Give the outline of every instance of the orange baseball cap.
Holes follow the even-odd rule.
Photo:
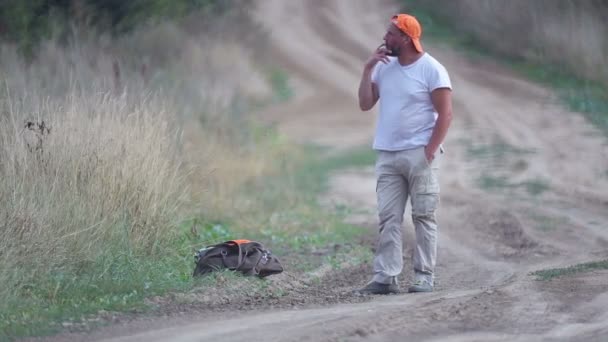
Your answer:
[[[423,52],[422,46],[420,42],[420,38],[422,33],[422,29],[420,24],[417,19],[413,16],[408,14],[399,14],[392,17],[391,22],[404,33],[409,36],[412,40],[415,47],[418,52]]]

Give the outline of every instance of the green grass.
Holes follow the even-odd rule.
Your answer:
[[[499,140],[497,140],[491,144],[481,145],[473,145],[472,141],[467,141],[467,154],[471,157],[486,159],[490,159],[503,160],[510,155],[532,154],[536,152],[535,150],[529,149],[518,148]]]
[[[449,25],[449,21],[435,15],[430,10],[418,5],[416,0],[402,0],[403,4],[410,8],[410,12],[418,18],[424,30],[424,37],[450,45],[473,58],[489,58],[500,62],[525,77],[555,90],[564,104],[572,110],[583,113],[587,119],[608,136],[608,89],[601,83],[580,78],[555,65],[533,63],[521,58],[510,58],[492,52],[471,35],[459,32]]]
[[[366,232],[365,228],[343,223],[345,217],[353,211],[344,205],[333,208],[326,208],[318,203],[318,196],[327,189],[329,176],[334,171],[345,168],[369,165],[374,165],[375,153],[369,148],[357,148],[338,155],[329,157],[323,154],[323,148],[316,146],[304,146],[302,162],[297,163],[291,168],[285,169],[284,173],[273,178],[267,182],[252,184],[247,191],[255,195],[258,202],[259,213],[253,212],[246,214],[253,217],[261,213],[263,216],[256,219],[264,226],[248,230],[248,235],[266,241],[270,241],[280,249],[298,249],[306,247],[317,247],[345,241],[350,241]]]
[[[0,340],[9,340],[19,337],[57,333],[65,324],[76,327],[89,321],[101,312],[145,312],[152,308],[144,302],[150,296],[161,296],[170,292],[185,293],[198,287],[216,286],[213,280],[194,280],[191,275],[194,266],[193,251],[208,244],[235,238],[246,238],[260,241],[272,247],[274,253],[280,256],[289,253],[354,242],[367,231],[363,228],[343,223],[343,219],[352,212],[348,207],[324,208],[317,201],[318,196],[326,190],[328,177],[333,171],[352,166],[373,165],[374,153],[367,149],[357,149],[339,156],[331,157],[323,156],[319,147],[305,147],[302,155],[291,160],[278,161],[287,166],[282,173],[259,181],[243,190],[258,202],[256,212],[242,213],[251,216],[255,226],[237,225],[236,220],[218,215],[218,220],[195,218],[182,219],[177,225],[174,239],[164,244],[164,250],[146,255],[136,255],[126,250],[107,251],[103,258],[83,261],[79,270],[53,270],[47,274],[41,274],[35,283],[23,285],[18,296],[8,302],[0,303]],[[345,263],[365,262],[369,260],[369,252],[360,247],[328,255],[324,261],[336,267]]]
[[[495,141],[489,144],[474,144],[471,140],[465,139],[460,142],[466,147],[467,155],[470,159],[477,159],[482,162],[482,166],[493,170],[498,169],[506,169],[507,167],[515,171],[524,171],[528,166],[526,160],[522,158],[522,156],[536,153],[535,149],[526,149],[513,146],[496,137]]]
[[[497,139],[491,144],[479,144],[475,145],[469,139],[461,141],[466,147],[467,154],[469,158],[475,158],[484,161],[483,170],[477,181],[477,185],[481,188],[487,190],[494,190],[523,188],[531,195],[539,195],[550,189],[549,184],[543,179],[535,179],[527,180],[517,183],[511,182],[508,176],[502,174],[510,160],[511,157],[527,154],[535,154],[535,150],[516,147]],[[525,160],[519,159],[511,166],[516,170],[521,170],[527,167]]]
[[[1,304],[0,317],[0,341],[24,336],[49,334],[55,332],[65,323],[73,324],[83,322],[100,311],[141,311],[147,309],[143,300],[147,297],[162,294],[169,290],[176,291],[190,289],[193,283],[190,275],[192,271],[191,265],[192,261],[190,253],[181,246],[177,245],[175,250],[167,249],[168,254],[161,258],[148,258],[130,255],[125,252],[116,251],[93,263],[86,265],[86,268],[78,272],[55,270],[49,275],[42,275],[42,279],[35,284],[23,285],[20,290],[20,295],[12,300]]]
[[[583,272],[587,272],[595,270],[603,270],[608,269],[608,260],[602,260],[604,261],[589,262],[575,265],[564,268],[557,268],[537,271],[532,273],[532,275],[537,276],[536,280],[547,281],[555,278],[572,275]]]
[[[328,158],[324,156],[324,148],[317,146],[308,146],[307,150],[312,159],[310,163],[299,169],[296,177],[299,179],[298,186],[301,189],[314,189],[313,193],[317,193],[324,190],[327,186],[328,174],[336,170],[352,167],[358,167],[373,166],[375,161],[376,155],[374,151],[366,147],[359,147]]]
[[[508,189],[524,188],[528,194],[536,196],[548,191],[550,187],[545,180],[539,179],[534,179],[516,183],[510,181],[508,177],[492,175],[484,172],[477,180],[477,185],[484,190],[494,191]]]
[[[278,68],[272,68],[268,73],[268,79],[269,83],[272,88],[275,95],[275,101],[282,102],[287,101],[293,97],[293,90],[289,82],[289,77],[287,73],[283,70]]]
[[[530,212],[528,212],[528,216],[535,222],[535,228],[541,231],[546,232],[556,231],[558,227],[562,227],[569,224],[570,222],[569,218],[565,216],[561,217],[557,216],[550,216],[539,213],[535,211],[530,210]]]
[[[512,188],[516,186],[510,182],[507,177],[503,176],[496,176],[487,174],[483,174],[478,178],[477,182],[479,187],[486,190],[494,190],[506,188]]]
[[[599,128],[606,134],[608,134],[608,89],[598,82],[589,81],[574,76],[556,67],[549,65],[541,65],[523,61],[515,60],[506,60],[516,71],[541,84],[551,87],[557,91],[561,99],[571,110],[583,113],[590,122]]]
[[[353,246],[347,250],[333,255],[329,255],[327,258],[327,262],[335,269],[341,269],[350,266],[362,264],[371,262],[373,258],[373,254],[371,250],[366,246]]]
[[[532,179],[534,180],[530,180],[519,183],[519,186],[521,186],[525,188],[527,192],[531,195],[539,195],[543,193],[548,190],[550,188],[548,184],[544,180],[540,179]]]

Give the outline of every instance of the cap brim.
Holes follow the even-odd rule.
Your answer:
[[[419,39],[412,39],[412,41],[416,49],[419,53],[422,53],[423,51],[423,49]]]

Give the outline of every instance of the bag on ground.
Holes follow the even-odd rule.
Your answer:
[[[217,270],[227,269],[240,272],[247,276],[257,276],[262,278],[274,274],[282,273],[283,268],[277,257],[272,254],[270,250],[266,249],[261,243],[247,240],[232,240],[221,243],[205,247],[195,253],[195,261],[196,265],[192,276],[201,276]]]

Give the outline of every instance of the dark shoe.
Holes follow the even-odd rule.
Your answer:
[[[394,284],[384,284],[372,281],[364,287],[355,291],[356,294],[363,295],[378,295],[395,294],[399,293],[399,289],[398,285]]]
[[[433,290],[433,285],[431,285],[428,281],[424,280],[418,280],[408,288],[408,292],[412,293],[419,292],[432,292]]]

